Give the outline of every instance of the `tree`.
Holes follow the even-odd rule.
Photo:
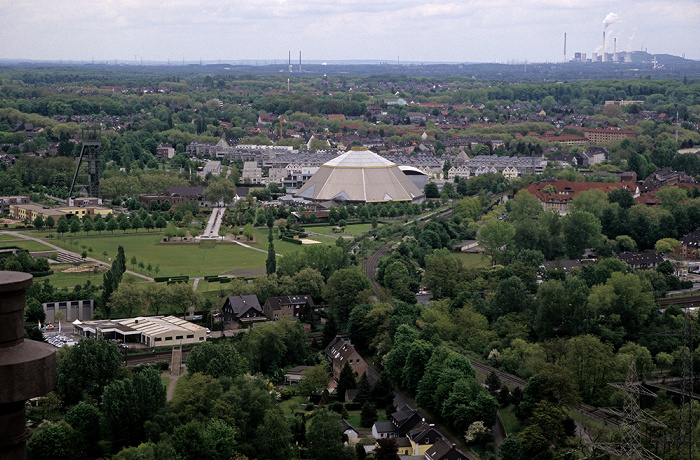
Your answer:
[[[681,202],[688,198],[688,194],[686,190],[675,186],[665,186],[658,190],[655,195],[660,202],[662,207],[671,211],[680,206]]]
[[[70,404],[81,400],[84,393],[94,397],[101,396],[103,388],[113,380],[121,376],[121,354],[116,344],[104,340],[82,339],[78,344],[71,348],[69,353],[60,361],[57,371],[57,390],[63,397],[65,402]]]
[[[338,378],[338,383],[336,387],[336,395],[340,401],[345,401],[345,394],[347,390],[354,389],[357,387],[357,383],[354,372],[348,361],[345,361]]]
[[[143,223],[143,227],[147,230],[150,230],[154,228],[155,227],[155,223],[152,217],[151,216],[147,216]]]
[[[615,189],[608,194],[608,201],[611,203],[618,203],[621,208],[628,209],[635,204],[633,195],[628,189],[624,188],[618,188],[620,189]]]
[[[268,241],[269,241],[268,252],[268,256],[266,262],[266,271],[267,275],[275,274],[276,270],[276,257],[274,244],[273,239],[272,229],[270,226],[269,230]]]
[[[583,255],[586,248],[595,246],[601,235],[601,223],[593,214],[585,211],[576,211],[569,214],[564,218],[563,227],[564,238],[567,254],[572,259],[579,258]]]
[[[676,249],[681,247],[681,243],[677,240],[673,238],[664,238],[657,241],[655,245],[655,250],[660,253],[667,254],[672,253]]]
[[[101,215],[97,215],[95,219],[94,220],[94,229],[99,232],[101,233],[103,231],[107,228],[107,225]]]
[[[43,217],[40,215],[39,215],[34,219],[33,224],[33,225],[36,229],[40,230],[44,227],[45,223]]]
[[[427,182],[424,187],[424,191],[425,197],[429,199],[434,198],[438,198],[440,197],[440,193],[437,184],[433,182]]]
[[[476,198],[467,197],[454,202],[454,214],[464,218],[470,219],[475,221],[481,213],[481,208],[480,201]]]
[[[34,432],[32,436],[27,443],[27,458],[30,460],[41,460],[45,459],[60,460],[69,460],[77,457],[77,453],[75,450],[75,434],[73,429],[67,422],[63,421],[53,423],[46,421],[41,424]]]
[[[539,199],[525,190],[520,190],[516,195],[511,202],[511,206],[510,219],[517,221],[521,220],[538,218],[536,217],[544,211],[542,205]]]
[[[67,218],[65,216],[61,216],[58,220],[57,228],[57,232],[62,235],[68,232],[70,229]]]
[[[608,195],[603,191],[599,189],[593,189],[591,190],[584,191],[575,196],[572,200],[571,205],[573,211],[585,211],[590,213],[599,218],[601,217],[604,209],[609,206]]]
[[[307,370],[304,374],[298,386],[298,392],[303,395],[309,397],[320,394],[324,390],[328,388],[329,376],[328,368],[326,364],[319,364]]]
[[[81,229],[81,224],[78,218],[74,216],[74,217],[70,219],[69,228],[70,232],[76,234],[74,233],[78,233]]]
[[[188,356],[186,361],[189,372],[199,372],[216,378],[225,377],[235,377],[241,374],[247,370],[243,360],[236,349],[229,343],[215,343],[207,341],[194,347]]]
[[[446,297],[454,297],[459,280],[459,276],[461,269],[461,263],[451,254],[449,250],[444,248],[433,251],[430,256],[426,257],[426,263],[425,274],[423,279],[427,287],[436,299],[440,299]]]
[[[371,401],[372,397],[372,387],[366,372],[365,371],[360,378],[357,386],[358,390],[356,395],[353,401],[357,403],[363,404]]]
[[[119,228],[119,224],[117,220],[115,219],[111,219],[108,221],[106,221],[106,229],[112,233],[114,233],[115,230]]]
[[[488,223],[481,227],[478,233],[477,238],[479,244],[491,258],[492,264],[499,258],[499,255],[503,253],[508,245],[512,244],[515,233],[515,228],[507,222],[500,220],[495,220]]]
[[[381,438],[377,440],[378,446],[374,453],[374,458],[377,460],[398,460],[401,458],[398,454],[398,446],[395,438]]]
[[[365,402],[362,406],[361,413],[361,426],[365,428],[371,428],[374,423],[378,420],[378,416],[376,407],[373,403],[369,402]]]
[[[344,268],[337,271],[331,275],[323,291],[323,295],[326,300],[337,316],[341,324],[346,323],[350,312],[357,302],[357,294],[362,291],[372,289],[368,276],[356,268]]]
[[[516,436],[511,435],[506,437],[499,447],[499,460],[523,460],[523,448],[520,439]]]
[[[98,443],[101,439],[100,434],[100,412],[95,406],[85,401],[81,401],[76,405],[70,408],[65,415],[65,419],[75,431],[77,440],[82,446],[82,450],[90,456],[98,456],[99,452]]]
[[[525,311],[529,306],[532,300],[526,289],[525,285],[520,278],[516,276],[512,276],[499,283],[495,293],[490,303],[491,316],[495,319],[513,312],[519,313]]]
[[[334,459],[341,458],[343,450],[342,428],[340,415],[325,408],[315,411],[309,422],[307,432],[308,453],[311,458],[317,460]]]
[[[283,414],[278,408],[265,411],[263,422],[257,429],[257,439],[259,442],[259,458],[272,460],[293,458],[292,451],[292,432]]]
[[[131,218],[129,223],[130,223],[131,228],[135,229],[138,233],[138,229],[143,227],[143,222],[138,215],[134,213]]]
[[[94,229],[94,223],[92,219],[89,215],[85,215],[83,218],[82,225],[82,230],[87,234]]]
[[[32,297],[27,297],[27,306],[25,310],[25,322],[30,323],[36,324],[41,321],[41,322],[45,321],[45,312],[40,302],[36,298]]]
[[[52,216],[48,216],[45,222],[46,227],[52,230],[55,225],[55,221],[53,217]]]

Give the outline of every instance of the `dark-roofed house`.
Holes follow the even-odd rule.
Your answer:
[[[355,373],[357,379],[363,374],[368,372],[368,366],[366,362],[355,349],[350,342],[337,335],[326,348],[324,352],[331,365],[332,375],[337,380],[346,361],[349,363]]]
[[[397,436],[402,437],[407,436],[410,431],[420,424],[424,423],[425,421],[416,410],[404,405],[401,409],[396,412],[389,415],[389,420],[393,423],[396,428]]]
[[[648,252],[628,253],[624,253],[616,254],[615,257],[626,263],[635,270],[641,270],[656,269],[660,263],[664,261],[664,259],[660,254],[655,251],[646,251]]]
[[[359,432],[348,422],[344,419],[342,419],[341,422],[343,433],[347,435],[348,439],[359,439]]]
[[[444,437],[435,427],[433,424],[423,423],[413,428],[408,434],[408,437],[412,446],[412,455],[424,455],[425,453],[431,446]]]
[[[700,247],[700,227],[690,233],[685,235],[680,239],[681,247],[678,251],[680,256],[689,259],[698,259],[698,250]]]
[[[298,318],[304,315],[304,310],[309,307],[312,312],[314,305],[313,300],[310,295],[296,295],[292,296],[268,297],[262,309],[266,317],[274,321],[281,318]]]
[[[437,442],[426,451],[425,456],[425,460],[474,460],[474,457],[463,451],[460,447],[453,443],[451,443],[443,438]]]
[[[396,428],[392,422],[388,421],[378,421],[373,424],[372,429],[372,436],[377,439],[384,438],[391,438],[397,436]]]
[[[254,322],[266,321],[267,319],[264,315],[256,295],[240,295],[238,296],[231,296],[227,298],[222,309],[223,316],[225,321],[229,321],[236,322],[242,325]]]

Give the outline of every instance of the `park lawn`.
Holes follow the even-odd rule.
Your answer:
[[[0,241],[11,241],[18,240],[19,238],[19,237],[9,234],[0,234]]]
[[[13,246],[32,252],[56,251],[54,249],[41,243],[32,240],[28,240],[17,238],[10,240],[4,240],[0,241],[0,246],[6,247]]]
[[[77,285],[84,285],[89,280],[94,285],[102,285],[103,281],[103,273],[64,273],[54,269],[54,273],[46,277],[35,278],[35,282],[41,282],[45,279],[48,279],[55,288],[72,288]]]
[[[254,229],[255,234],[256,234],[254,242],[242,241],[244,243],[261,250],[268,251],[268,235],[269,233],[267,227],[258,227]],[[280,240],[277,232],[273,232],[275,253],[278,254],[283,255],[301,250],[302,246],[292,243]],[[328,244],[333,243],[329,241]]]
[[[490,265],[488,258],[483,258],[482,254],[476,253],[466,253],[458,252],[453,255],[459,260],[460,260],[465,267],[486,267]]]
[[[116,234],[112,235],[75,237],[52,239],[52,243],[71,251],[79,252],[83,246],[93,249],[91,256],[106,262],[112,262],[116,256],[119,244],[124,247],[128,270],[132,268],[131,259],[136,256],[137,262],[143,261],[145,265],[151,264],[154,268],[159,267],[158,273],[152,272],[151,276],[174,276],[182,274],[193,277],[219,274],[233,269],[256,269],[265,266],[266,253],[253,250],[234,244],[163,244],[158,244],[162,237],[161,233]]]

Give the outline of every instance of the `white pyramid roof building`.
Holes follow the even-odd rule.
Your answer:
[[[378,202],[399,201],[420,201],[425,196],[400,169],[397,165],[366,149],[353,149],[323,164],[319,169],[299,190],[295,196],[317,201]]]

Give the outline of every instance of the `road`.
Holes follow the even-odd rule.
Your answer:
[[[35,241],[45,245],[59,252],[65,253],[81,259],[87,262],[93,262],[111,268],[112,265],[97,259],[89,257],[82,259],[81,255],[71,251],[69,251],[53,244],[43,239],[30,236],[18,232],[0,231],[0,234],[5,234],[19,237],[23,239]],[[154,279],[150,277],[127,269],[125,272],[136,277],[149,281],[154,281]]]

